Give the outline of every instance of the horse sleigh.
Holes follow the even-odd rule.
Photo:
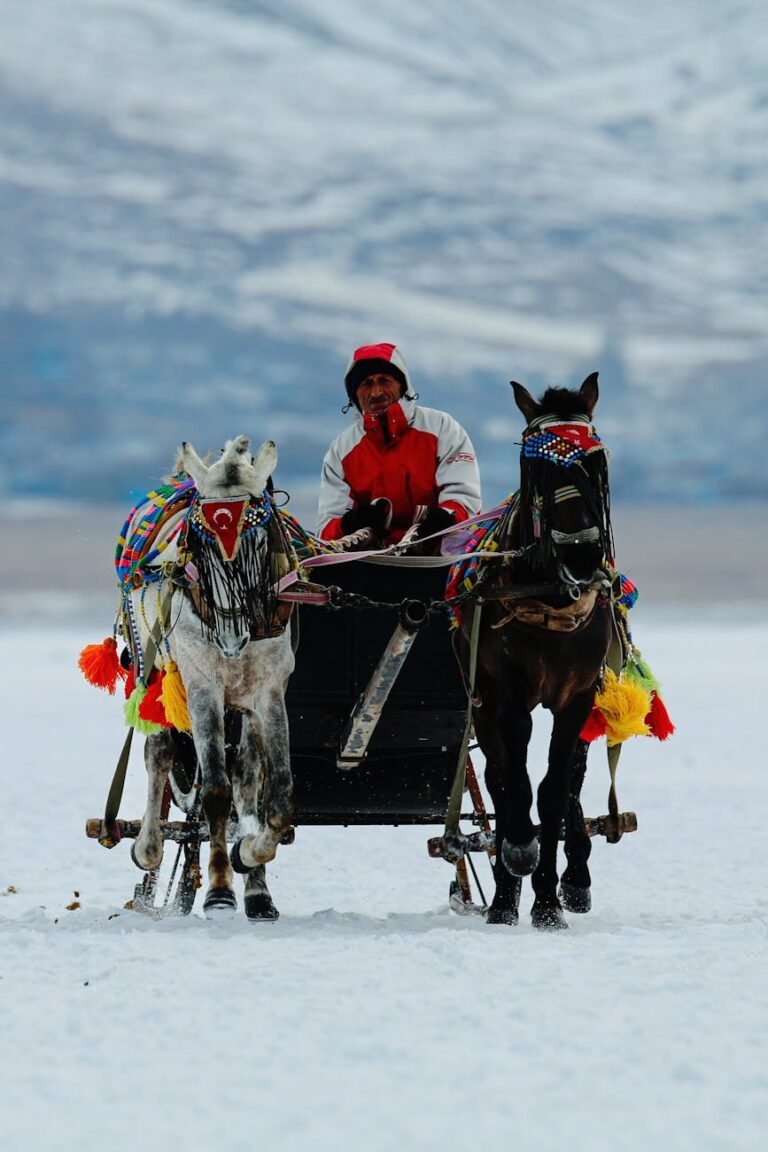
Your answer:
[[[103,817],[88,820],[85,832],[106,846],[133,838],[132,859],[144,872],[131,905],[153,915],[190,913],[202,882],[201,847],[210,843],[205,915],[236,907],[232,870],[245,875],[245,912],[251,921],[278,917],[267,886],[266,866],[302,825],[443,825],[443,833],[428,840],[428,852],[453,864],[449,906],[458,912],[484,912],[491,923],[516,924],[522,877],[531,875],[535,894],[533,921],[538,928],[566,927],[561,908],[582,913],[589,909],[589,836],[602,835],[611,843],[638,826],[634,813],[619,813],[613,783],[621,736],[613,742],[608,815],[586,820],[579,800],[589,742],[580,735],[608,669],[635,668],[634,687],[651,676],[631,643],[610,558],[606,472],[585,467],[583,449],[564,460],[551,454],[523,495],[538,518],[536,528],[526,524],[527,511],[515,500],[482,519],[487,545],[461,557],[460,578],[474,562],[475,580],[456,581],[447,600],[445,562],[405,542],[383,554],[329,552],[275,507],[267,482],[275,463],[274,445],[265,445],[251,462],[248,440],[240,436],[209,469],[185,444],[180,463],[190,483],[182,516],[160,515],[173,546],[158,550],[156,532],[125,563],[120,627],[131,657],[133,725],[147,733],[148,804],[142,821],[117,818],[132,729],[118,765]],[[548,425],[557,426],[555,453],[584,439],[597,396],[596,374],[577,392],[551,389],[542,408],[518,384],[515,396],[539,442]],[[532,825],[525,758],[532,708],[541,700],[555,715],[548,771],[539,790],[540,827]],[[509,660],[509,637],[549,672],[543,686]],[[488,811],[472,760],[474,730],[482,743],[494,813]],[[488,903],[473,861],[475,853],[491,859],[495,895]],[[160,867],[166,840],[176,843],[175,861],[160,891]],[[553,855],[562,838],[569,864],[557,892]],[[530,617],[535,611],[547,613],[555,628]],[[448,629],[449,612],[461,615],[459,628]],[[367,542],[359,537],[345,543],[358,549]],[[575,440],[561,435],[568,420]],[[169,820],[172,803],[183,818]]]

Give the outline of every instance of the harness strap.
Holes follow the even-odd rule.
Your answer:
[[[468,696],[466,722],[455,775],[447,807],[444,840],[455,839],[458,833],[462,798],[464,792],[472,718],[473,701],[475,696],[475,685],[479,634],[482,608],[482,602],[476,602],[471,629],[468,675],[466,687]]]
[[[106,848],[113,848],[122,838],[117,822],[117,818],[124,788],[134,729],[129,727],[116,767],[108,793],[98,838],[99,843]],[[158,614],[153,625],[144,653],[145,667],[149,668],[153,666],[169,614],[172,588],[168,583],[160,599]]]

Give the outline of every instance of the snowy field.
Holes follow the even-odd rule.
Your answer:
[[[74,665],[81,646],[104,635],[106,620],[92,612],[42,625],[6,616],[0,630],[5,746],[0,841],[0,1127],[3,1151],[154,1147],[304,1150],[356,1148],[365,1152],[505,1145],[546,1149],[758,1150],[768,1134],[767,988],[768,902],[765,886],[765,701],[768,624],[745,605],[732,617],[716,610],[637,606],[634,636],[659,677],[679,731],[668,743],[637,739],[625,747],[619,775],[619,803],[638,812],[639,830],[616,846],[596,843],[592,859],[594,911],[557,936],[534,933],[529,922],[530,888],[524,887],[520,927],[498,928],[448,912],[449,866],[426,856],[427,829],[298,829],[295,845],[282,849],[269,872],[279,923],[206,922],[197,910],[186,920],[156,923],[123,909],[138,876],[125,843],[109,853],[84,837],[84,819],[100,814],[123,735],[119,703],[85,684]],[[602,748],[593,752],[584,808],[593,815],[606,811],[607,773]],[[121,813],[137,817],[142,811],[143,767],[135,746]],[[535,755],[539,764],[547,720],[540,718]]]

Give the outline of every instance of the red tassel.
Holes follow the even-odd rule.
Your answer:
[[[136,686],[134,667],[132,663],[127,673],[125,683],[125,696],[126,700],[130,698]]]
[[[650,730],[650,734],[660,740],[665,740],[675,731],[675,727],[661,698],[657,693],[653,692],[651,698],[651,708],[645,720]]]
[[[607,723],[606,718],[602,712],[594,706],[584,725],[580,734],[580,739],[588,742],[592,742],[605,734],[607,729]]]
[[[118,679],[124,679],[127,671],[121,666],[117,651],[117,645],[114,637],[108,637],[100,644],[87,645],[81,652],[78,661],[78,666],[89,683],[97,687],[105,689],[109,694],[114,694]]]
[[[163,704],[160,698],[163,687],[164,673],[154,668],[150,676],[147,691],[140,704],[138,710],[140,718],[146,721],[168,727],[172,727],[167,718]]]

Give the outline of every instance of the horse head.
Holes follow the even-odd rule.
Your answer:
[[[573,599],[577,599],[596,577],[604,563],[612,558],[613,550],[610,523],[610,506],[607,471],[607,453],[591,421],[598,399],[598,372],[586,378],[579,389],[549,388],[537,402],[521,384],[512,381],[516,404],[528,422],[522,439],[520,503],[520,539],[534,567],[555,577]]]
[[[250,439],[242,435],[227,442],[218,460],[209,466],[200,458],[191,444],[182,442],[175,469],[186,471],[193,479],[199,494],[204,498],[227,498],[248,497],[259,499],[262,495],[268,479],[277,464],[277,448],[273,441],[265,441],[253,458],[250,452]]]
[[[192,562],[190,570],[194,578],[192,600],[203,627],[210,639],[226,657],[239,657],[254,637],[268,635],[275,602],[271,586],[267,538],[267,525],[272,513],[272,506],[265,489],[277,462],[277,450],[273,441],[266,441],[252,459],[249,439],[244,435],[227,442],[217,462],[208,465],[200,458],[191,444],[182,443],[176,468],[186,471],[196,483],[197,495],[190,511],[187,546]]]

